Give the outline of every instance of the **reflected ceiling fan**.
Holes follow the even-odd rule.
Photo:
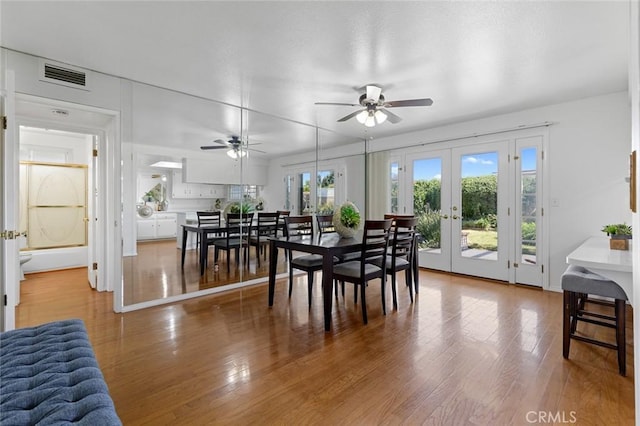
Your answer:
[[[358,104],[344,103],[316,102],[316,105],[360,106],[365,108],[353,112],[337,120],[339,122],[343,122],[355,117],[362,124],[368,127],[372,127],[387,120],[394,124],[403,120],[399,116],[389,111],[388,108],[422,106],[429,106],[434,103],[431,98],[391,101],[386,101],[382,93],[382,88],[374,85],[366,85],[366,92],[360,96]]]
[[[249,148],[249,142],[244,142],[237,136],[231,136],[229,140],[227,141],[220,139],[215,140],[212,142],[220,145],[215,145],[201,146],[201,150],[208,150],[227,149],[227,155],[232,158],[235,159],[248,156],[248,152],[250,151],[262,153],[266,153],[265,152],[253,148]],[[260,144],[258,143],[252,143],[251,146]]]

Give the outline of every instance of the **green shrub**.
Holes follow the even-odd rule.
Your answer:
[[[534,222],[524,222],[521,224],[522,240],[527,241],[535,241],[536,239],[536,223]]]
[[[432,248],[439,248],[441,236],[440,230],[441,226],[441,215],[440,211],[429,210],[429,211],[423,213],[418,216],[417,231],[421,234],[422,240],[421,247]]]

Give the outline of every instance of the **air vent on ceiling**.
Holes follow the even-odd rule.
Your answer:
[[[88,73],[84,70],[64,64],[60,64],[48,61],[40,60],[40,80],[46,82],[64,85],[70,87],[86,90],[89,90],[88,85]]]

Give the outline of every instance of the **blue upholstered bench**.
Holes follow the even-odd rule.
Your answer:
[[[5,425],[104,425],[122,425],[116,412],[105,381],[99,368],[83,322],[79,320],[66,320],[28,328],[19,329],[0,333],[0,424]]]

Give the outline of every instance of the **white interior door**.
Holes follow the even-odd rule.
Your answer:
[[[100,248],[96,236],[98,231],[97,227],[98,213],[100,210],[98,192],[99,173],[98,168],[97,154],[99,149],[97,136],[93,137],[93,154],[91,160],[87,198],[88,200],[87,228],[88,236],[88,280],[90,285],[93,289],[97,289],[98,279],[98,267],[99,263],[97,259]]]

